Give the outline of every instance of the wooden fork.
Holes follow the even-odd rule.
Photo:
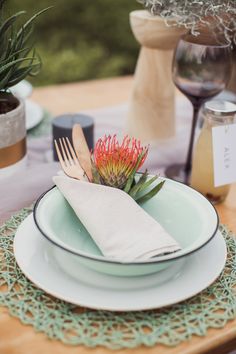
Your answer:
[[[58,143],[55,139],[54,141],[56,150],[61,166],[66,175],[73,178],[80,180],[86,180],[85,176],[86,176],[84,171],[81,167],[77,157],[73,148],[68,138],[60,138]]]

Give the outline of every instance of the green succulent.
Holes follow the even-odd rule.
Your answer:
[[[33,25],[36,18],[49,9],[49,7],[42,10],[37,13],[25,22],[19,26],[17,26],[18,20],[27,12],[21,11],[16,13],[5,19],[3,19],[3,6],[8,0],[0,0],[0,11],[1,15],[0,26],[0,41],[1,45],[0,48],[0,91],[6,91],[11,87],[15,85],[29,75],[34,77],[40,71],[41,65],[41,60],[34,48],[34,44],[32,40]]]

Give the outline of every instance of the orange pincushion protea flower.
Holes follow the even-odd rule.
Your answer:
[[[140,141],[136,139],[132,139],[127,136],[125,136],[121,144],[118,141],[116,135],[112,136],[105,136],[97,141],[93,154],[94,164],[99,175],[101,179],[102,184],[122,189],[125,185],[130,176],[138,170],[143,164],[147,156],[148,151],[148,147],[142,147]]]
[[[155,184],[152,188],[154,182],[158,179],[158,176],[148,176],[147,170],[137,176],[136,173],[143,164],[148,154],[148,147],[142,147],[139,140],[125,136],[121,144],[118,141],[116,135],[112,136],[105,136],[97,141],[92,157],[93,182],[121,189],[127,193],[139,203],[145,202],[159,192],[165,182],[163,180],[159,184]]]

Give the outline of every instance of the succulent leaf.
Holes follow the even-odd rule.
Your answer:
[[[38,12],[29,19],[22,27],[18,32],[17,35],[18,39],[19,38],[22,32],[29,28],[35,20],[35,19],[45,12],[52,8],[54,6],[50,6]]]
[[[33,59],[33,57],[29,58],[20,58],[10,62],[6,64],[1,67],[0,68],[0,74],[1,74],[12,67],[14,67],[15,64],[21,63],[25,61],[29,61]]]
[[[148,175],[147,169],[141,176],[136,184],[130,189],[129,194],[131,197],[135,199],[136,194],[138,193],[140,189],[143,185],[147,179]]]
[[[139,168],[140,164],[144,157],[146,153],[146,151],[142,151],[139,156],[135,166],[125,186],[124,190],[126,193],[130,193],[129,192],[132,186],[135,176],[135,175]]]
[[[17,21],[19,17],[26,13],[24,11],[20,11],[6,19],[1,21],[0,30],[0,40],[1,44],[0,49],[0,90],[5,91],[20,81],[24,79],[27,75],[34,76],[38,73],[41,67],[41,59],[33,48],[33,44],[31,42],[31,36],[33,28],[33,24],[37,17],[52,7],[47,7],[34,15],[27,21],[23,24],[19,30],[16,29]],[[0,1],[0,10],[5,0]]]
[[[26,11],[20,11],[18,12],[7,19],[6,19],[0,27],[0,38],[6,33],[9,28],[12,28],[12,26],[16,21],[18,17],[26,13],[24,12]]]
[[[153,197],[160,191],[163,186],[165,182],[166,181],[163,181],[161,182],[157,185],[149,192],[138,199],[135,201],[139,204],[143,204],[142,203],[146,202]]]
[[[139,190],[139,194],[140,193],[148,188],[158,179],[158,176],[154,176],[148,180],[144,183],[142,184]]]

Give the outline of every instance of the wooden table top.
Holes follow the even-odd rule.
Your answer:
[[[40,88],[34,90],[32,98],[54,114],[58,114],[68,112],[77,112],[80,110],[104,107],[122,103],[128,100],[132,85],[132,77],[124,77],[104,80],[100,80]],[[35,332],[33,327],[24,325],[16,318],[10,317],[6,308],[0,308],[0,354],[82,354],[108,354],[112,351],[102,348],[98,348],[92,349],[81,346],[74,347],[65,345],[58,341],[49,340],[44,334]],[[115,351],[113,353],[142,354],[199,354],[211,351],[215,354],[221,354],[226,353],[236,347],[235,343],[230,343],[236,336],[236,319],[231,321],[222,329],[210,329],[206,337],[195,337],[188,342],[185,342],[174,348],[169,348],[159,345],[152,348],[141,347],[134,349]],[[227,225],[230,229],[236,233],[236,185],[233,185],[225,202],[217,207],[221,222]],[[215,349],[222,345],[221,349]]]

